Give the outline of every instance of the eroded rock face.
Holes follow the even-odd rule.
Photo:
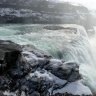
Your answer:
[[[29,45],[23,46],[21,46],[10,41],[0,41],[0,53],[2,54],[0,58],[1,62],[1,66],[3,66],[3,62],[5,66],[6,67],[0,67],[2,71],[0,73],[1,73],[0,78],[0,90],[4,92],[9,90],[9,92],[5,92],[4,95],[11,94],[11,96],[49,96],[62,96],[68,91],[64,90],[69,86],[71,86],[70,84],[74,83],[73,86],[75,83],[73,82],[77,82],[76,84],[80,85],[77,81],[81,80],[82,77],[81,76],[79,73],[79,66],[74,62],[67,62],[55,59],[49,54],[37,49],[33,46]],[[82,84],[87,91],[89,91],[84,93],[83,90],[81,94],[83,94],[87,93],[87,95],[92,95],[91,91],[86,87]],[[57,90],[62,90],[65,92],[60,95],[59,94],[55,92],[61,92]],[[79,86],[77,87],[80,87],[82,89],[83,87]]]

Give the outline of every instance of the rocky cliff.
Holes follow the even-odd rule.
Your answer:
[[[10,41],[4,41],[0,40],[0,81],[0,96],[2,95],[3,96],[78,96],[92,96],[91,90],[86,86],[84,84],[83,79],[79,73],[79,65],[74,62],[68,62],[60,60],[58,60],[52,57],[51,55],[40,50],[31,45],[24,45],[22,46],[14,43]]]
[[[89,21],[90,15],[89,13],[89,10],[85,7],[81,5],[77,4],[77,5],[72,3],[64,2],[56,2],[45,0],[15,0],[16,1],[12,0],[0,0],[0,22],[3,23],[51,23],[56,24],[60,23],[64,24],[68,23],[69,24],[76,24],[83,25],[86,29],[92,26],[90,25]]]

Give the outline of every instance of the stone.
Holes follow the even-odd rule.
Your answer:
[[[12,65],[16,63],[16,60],[17,62],[20,56],[21,52],[21,50],[22,50],[20,45],[14,43],[10,41],[6,41],[0,40],[0,75],[2,73],[4,69],[8,70],[7,69],[11,67],[9,66],[14,66]],[[2,72],[1,73],[1,71],[2,71]]]
[[[49,54],[38,49],[31,45],[27,45],[21,46],[10,41],[5,41],[1,40],[0,43],[0,55],[1,53],[0,60],[0,91],[4,91],[2,92],[9,90],[9,94],[10,93],[14,94],[11,96],[15,96],[15,93],[19,94],[19,96],[22,96],[22,94],[25,94],[25,96],[62,96],[64,95],[62,94],[58,94],[58,93],[53,95],[53,92],[64,88],[69,84],[71,84],[76,81],[81,80],[82,77],[81,76],[79,72],[79,67],[77,63],[73,62],[66,62],[61,60],[55,59]],[[65,94],[64,96],[70,96],[70,94],[63,93]]]
[[[30,52],[31,52],[38,57],[45,58],[43,57],[48,58],[50,58],[48,59],[52,58],[52,56],[46,52],[42,51],[43,50],[38,50],[35,46],[31,45],[23,45],[22,48],[24,51],[26,50]]]
[[[45,66],[45,69],[50,71],[51,73],[60,78],[66,80],[70,82],[74,82],[75,81],[81,79],[81,75],[79,73],[79,67],[75,62],[71,62],[63,63],[59,60],[60,61],[56,60],[55,59],[55,63],[54,61],[53,63],[51,59],[50,63]]]

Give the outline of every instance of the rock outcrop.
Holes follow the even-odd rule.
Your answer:
[[[10,68],[11,66],[14,66],[18,60],[18,58],[20,57],[21,51],[22,49],[21,46],[10,41],[3,41],[3,40],[0,40],[0,74],[2,74],[3,71],[6,70],[6,67],[7,69]],[[9,67],[7,68],[7,67]],[[2,72],[1,71],[2,71]]]
[[[37,49],[33,46],[31,45],[27,45],[21,46],[10,41],[2,41],[1,39],[0,44],[0,54],[2,54],[0,57],[0,65],[1,63],[0,69],[0,89],[1,93],[0,94],[3,94],[3,96],[44,96],[63,96],[82,95],[87,95],[91,96],[92,94],[89,88],[82,83],[83,82],[82,79],[81,75],[79,73],[79,66],[74,62],[67,62],[55,59],[49,54]],[[5,65],[2,68],[1,66]],[[73,95],[70,95],[71,94]]]

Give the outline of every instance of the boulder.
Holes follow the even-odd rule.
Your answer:
[[[77,93],[75,94],[79,94],[79,90],[83,89],[80,94],[81,95],[85,94],[88,90],[89,93],[86,95],[92,95],[90,89],[84,86],[80,86],[84,84],[81,82],[79,82],[82,78],[80,74],[79,73],[79,67],[77,63],[73,62],[67,62],[60,60],[55,59],[49,54],[38,49],[31,45],[27,45],[21,46],[10,41],[6,41],[0,40],[0,65],[0,89],[1,93],[3,90],[3,94],[11,94],[11,96],[51,96],[64,96],[62,95],[67,93],[65,92],[69,92],[68,94],[74,94],[72,93],[75,89]],[[71,89],[73,88],[74,90],[72,91]],[[82,91],[85,89],[86,89],[86,91]],[[70,96],[68,95],[63,95],[66,96]],[[77,86],[78,88],[75,87]],[[67,90],[69,91],[66,91]]]
[[[62,79],[64,79],[68,81],[69,82],[73,82],[77,80],[81,79],[81,75],[79,73],[79,66],[74,62],[67,62],[63,63],[63,62],[59,60],[55,60],[55,61],[51,59],[49,64],[47,64],[47,66],[45,68],[46,70],[50,70],[51,73]]]
[[[14,43],[10,41],[6,41],[0,40],[0,70],[1,72],[2,71],[1,73],[0,71],[0,74],[2,73],[4,69],[6,69],[6,70],[12,66],[15,65],[16,61],[18,61],[19,57],[20,57],[21,51],[22,50],[20,45]]]
[[[27,49],[28,52],[32,52],[35,56],[43,58],[43,57],[48,58],[52,58],[52,56],[46,52],[43,51],[36,48],[35,46],[31,45],[23,45],[22,48],[25,52]]]

